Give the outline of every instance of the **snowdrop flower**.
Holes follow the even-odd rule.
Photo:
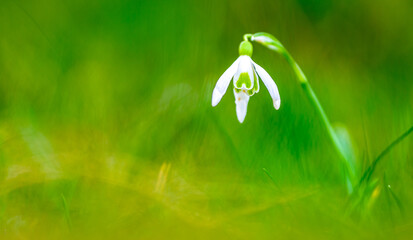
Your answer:
[[[259,76],[268,90],[273,101],[273,105],[276,110],[278,110],[281,102],[277,86],[268,73],[260,66],[254,62],[251,58],[253,50],[252,45],[249,41],[244,41],[240,43],[239,52],[239,57],[223,74],[218,80],[212,94],[212,106],[214,107],[218,104],[225,93],[232,79],[234,88],[233,90],[235,98],[237,118],[241,124],[244,121],[247,111],[248,102],[250,97],[260,91],[258,77]]]

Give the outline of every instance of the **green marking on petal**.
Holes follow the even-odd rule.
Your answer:
[[[259,90],[259,86],[257,74],[254,72],[254,84],[253,88],[254,92],[258,92]]]
[[[252,87],[252,81],[251,81],[248,73],[246,72],[244,72],[240,74],[239,78],[236,82],[235,84],[236,88],[242,88],[242,85],[245,84],[245,87],[248,89]]]
[[[239,93],[243,90],[236,88],[234,88],[234,89],[236,93]]]
[[[256,74],[254,74],[254,84],[253,88],[247,91],[247,92],[249,95],[250,96],[251,96],[259,91],[258,78]]]

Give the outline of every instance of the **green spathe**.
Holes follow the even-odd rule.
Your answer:
[[[268,48],[277,52],[282,53],[285,51],[284,47],[279,40],[272,35],[267,33],[261,32],[250,35],[251,34],[245,34],[251,37],[251,41],[259,43]]]
[[[253,48],[252,44],[248,41],[242,41],[240,44],[239,48],[239,52],[240,56],[245,55],[249,56],[250,57],[251,57],[253,52]]]

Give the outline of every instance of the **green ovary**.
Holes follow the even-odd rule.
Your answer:
[[[242,55],[246,55],[251,57],[253,52],[253,48],[252,44],[248,41],[245,41],[241,42],[241,43],[239,47],[239,53],[242,57]]]

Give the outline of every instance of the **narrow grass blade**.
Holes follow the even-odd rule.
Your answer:
[[[64,215],[66,222],[68,226],[69,231],[73,230],[72,229],[72,223],[69,211],[69,208],[65,197],[64,194],[61,194],[61,197],[64,210]]]
[[[394,147],[404,139],[412,132],[413,132],[413,126],[405,132],[395,140],[379,154],[379,155],[372,163],[367,169],[364,173],[359,182],[359,184],[361,184],[365,181],[369,181],[376,168],[377,165],[385,155],[389,153]]]

